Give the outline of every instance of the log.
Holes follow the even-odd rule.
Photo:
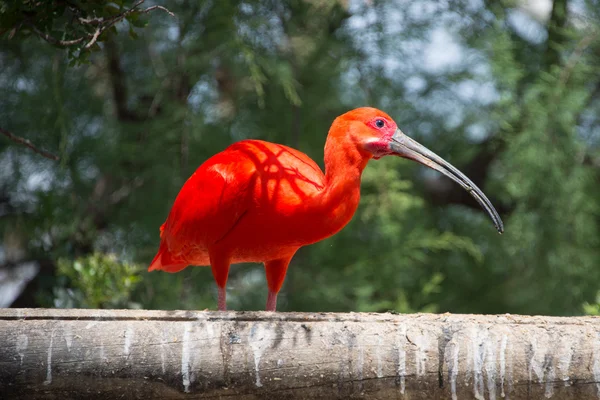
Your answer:
[[[536,317],[508,315],[487,316],[477,315],[287,313],[118,310],[0,309],[0,398],[103,399],[156,398],[167,399],[231,397],[246,399],[260,398],[311,399],[359,398],[396,399],[596,399],[600,397],[600,317]]]

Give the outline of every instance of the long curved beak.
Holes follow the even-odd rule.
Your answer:
[[[445,175],[460,185],[475,198],[480,205],[489,215],[499,233],[503,233],[504,229],[503,223],[499,215],[493,205],[481,190],[468,178],[463,173],[434,153],[425,147],[404,134],[400,129],[397,129],[390,141],[390,149],[396,154],[402,157],[414,160]]]

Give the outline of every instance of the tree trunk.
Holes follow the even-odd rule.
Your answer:
[[[597,399],[600,395],[600,319],[592,317],[557,318],[545,317],[458,315],[427,315],[231,312],[10,309],[0,310],[0,390],[3,398],[100,398],[104,400],[120,398],[156,398],[167,399],[225,397],[254,398],[301,398],[456,399]]]

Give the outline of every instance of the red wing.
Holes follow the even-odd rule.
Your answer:
[[[173,269],[180,270],[189,264],[208,265],[208,247],[220,240],[232,229],[248,208],[251,192],[249,190],[255,170],[253,164],[225,152],[217,155],[199,167],[183,186],[177,197],[166,221],[161,228],[161,242],[162,260],[157,256],[151,265],[150,269],[165,269],[166,264],[170,264],[169,272]]]
[[[168,217],[161,230],[161,246],[149,269],[161,269],[174,273],[190,264],[199,265],[209,265],[208,249],[231,232],[247,211],[258,208],[271,213],[281,215],[292,213],[314,194],[324,186],[324,176],[318,166],[303,153],[285,146],[254,140],[248,140],[234,144],[224,151],[212,157],[199,167],[183,186],[175,201]]]

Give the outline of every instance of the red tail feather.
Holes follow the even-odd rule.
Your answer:
[[[159,250],[149,266],[148,271],[161,270],[172,273],[178,272],[182,270],[188,266],[188,264],[179,260],[174,259],[171,254],[164,240],[162,240],[160,246]],[[162,228],[161,233],[162,235]]]

